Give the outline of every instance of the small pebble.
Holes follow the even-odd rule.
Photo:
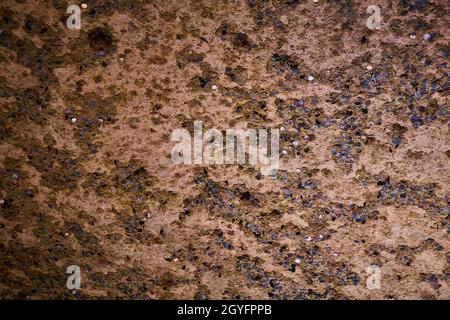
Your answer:
[[[1,206],[5,203],[4,199],[0,199],[0,206]]]
[[[292,141],[292,145],[295,147],[296,147],[300,144],[299,143],[297,140],[293,140],[295,141]]]
[[[71,122],[74,123],[76,123],[77,119],[78,118],[73,117],[72,119],[71,117]]]
[[[85,9],[88,7],[86,3],[82,3],[81,6],[84,10]]]
[[[302,261],[300,259],[296,258],[295,261],[296,264],[298,264]]]
[[[431,35],[428,33],[426,33],[423,37],[424,40],[427,41],[431,39]]]
[[[280,127],[280,131],[284,131],[286,129],[284,127]]]
[[[314,77],[310,75],[311,76],[308,76],[307,80],[309,81],[313,81],[314,79]]]
[[[173,261],[176,262],[179,260],[176,258],[174,258]]]
[[[67,232],[63,235],[66,237],[70,236],[69,235]]]
[[[304,106],[304,100],[302,99],[297,99],[293,101],[293,106],[297,108]]]
[[[313,239],[309,236],[305,238],[306,241],[310,241]]]
[[[370,65],[369,64],[366,68],[368,69],[366,70],[372,70],[373,67]]]
[[[319,237],[319,239],[323,239],[323,235],[320,234]]]
[[[286,155],[287,153],[287,151],[286,150],[282,150],[282,154]]]
[[[218,88],[218,86],[216,85],[212,85],[212,89],[215,90],[219,89]]]
[[[416,35],[412,34],[408,37],[410,37],[410,39],[415,39],[416,37]]]
[[[123,62],[124,60],[124,58],[122,57],[118,59],[120,60],[118,61]]]

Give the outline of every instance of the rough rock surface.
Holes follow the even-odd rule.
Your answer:
[[[138,299],[449,299],[450,252],[449,239],[449,110],[448,105],[449,1],[428,0],[374,1],[226,0],[212,1],[136,0],[86,1],[87,7],[81,9],[81,30],[67,29],[67,1],[3,0],[0,5],[0,298],[43,299],[117,298]],[[206,128],[285,128],[281,133],[281,166],[275,176],[265,177],[252,165],[173,165],[170,156],[170,133],[177,128],[191,128],[194,120],[201,120]],[[66,267],[78,264],[82,274],[81,290],[66,289]],[[369,4],[381,6],[382,23],[380,31],[366,28]],[[366,288],[368,265],[381,267],[381,289]]]

